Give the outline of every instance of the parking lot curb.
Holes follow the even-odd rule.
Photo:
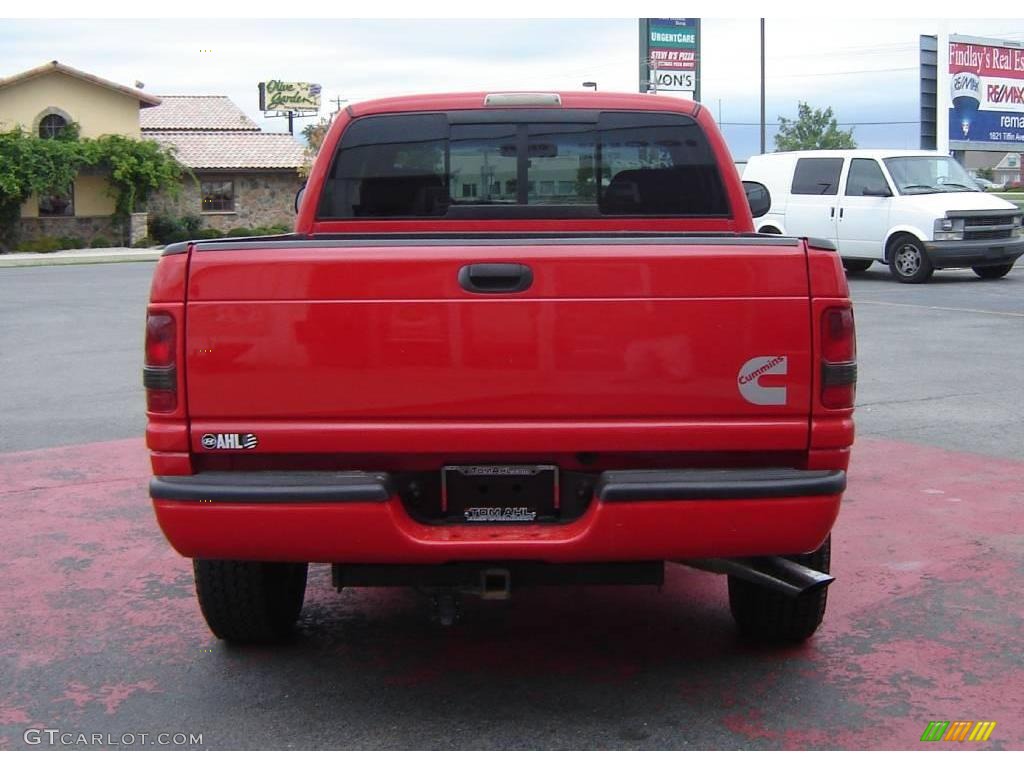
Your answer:
[[[159,260],[160,252],[146,252],[137,254],[80,256],[25,257],[11,256],[0,256],[0,267],[17,267],[98,264],[140,262],[154,262]]]

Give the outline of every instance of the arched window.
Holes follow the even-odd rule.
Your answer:
[[[39,122],[39,134],[41,138],[56,138],[67,127],[68,121],[60,115],[56,114],[48,114]]]

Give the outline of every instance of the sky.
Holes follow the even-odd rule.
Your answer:
[[[317,82],[323,86],[323,115],[333,108],[336,97],[353,102],[390,95],[465,90],[578,90],[584,81],[596,81],[600,90],[637,92],[639,76],[638,21],[634,19],[496,19],[152,20],[0,20],[0,78],[55,60],[129,86],[139,80],[151,94],[225,94],[268,131],[288,131],[285,119],[264,119],[258,108],[257,82],[272,79]],[[909,148],[918,146],[918,36],[935,33],[944,22],[949,32],[1024,41],[1024,19],[981,20],[899,19],[791,19],[769,17],[766,22],[766,61],[768,149],[778,116],[794,117],[800,100],[816,108],[832,107],[838,121],[852,127],[859,146]],[[741,160],[759,151],[759,27],[757,19],[702,19],[702,101],[718,118],[735,159]]]

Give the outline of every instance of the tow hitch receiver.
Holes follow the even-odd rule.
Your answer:
[[[509,569],[499,568],[481,570],[480,597],[485,600],[508,600],[511,595],[510,590],[511,578]]]

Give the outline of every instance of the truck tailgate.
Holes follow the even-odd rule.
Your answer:
[[[211,430],[260,434],[259,451],[410,450],[408,441],[447,430],[437,449],[453,441],[470,451],[476,425],[518,431],[517,448],[539,450],[573,431],[581,437],[571,444],[582,450],[590,433],[597,451],[603,429],[634,434],[625,445],[708,449],[742,434],[737,450],[806,450],[813,359],[805,243],[788,238],[694,237],[606,237],[600,238],[459,240],[397,239],[199,244],[193,247],[189,270],[186,333],[187,394],[194,448],[201,451],[200,435]],[[461,267],[489,263],[524,265],[532,271],[532,285],[515,293],[472,293],[459,284]]]

